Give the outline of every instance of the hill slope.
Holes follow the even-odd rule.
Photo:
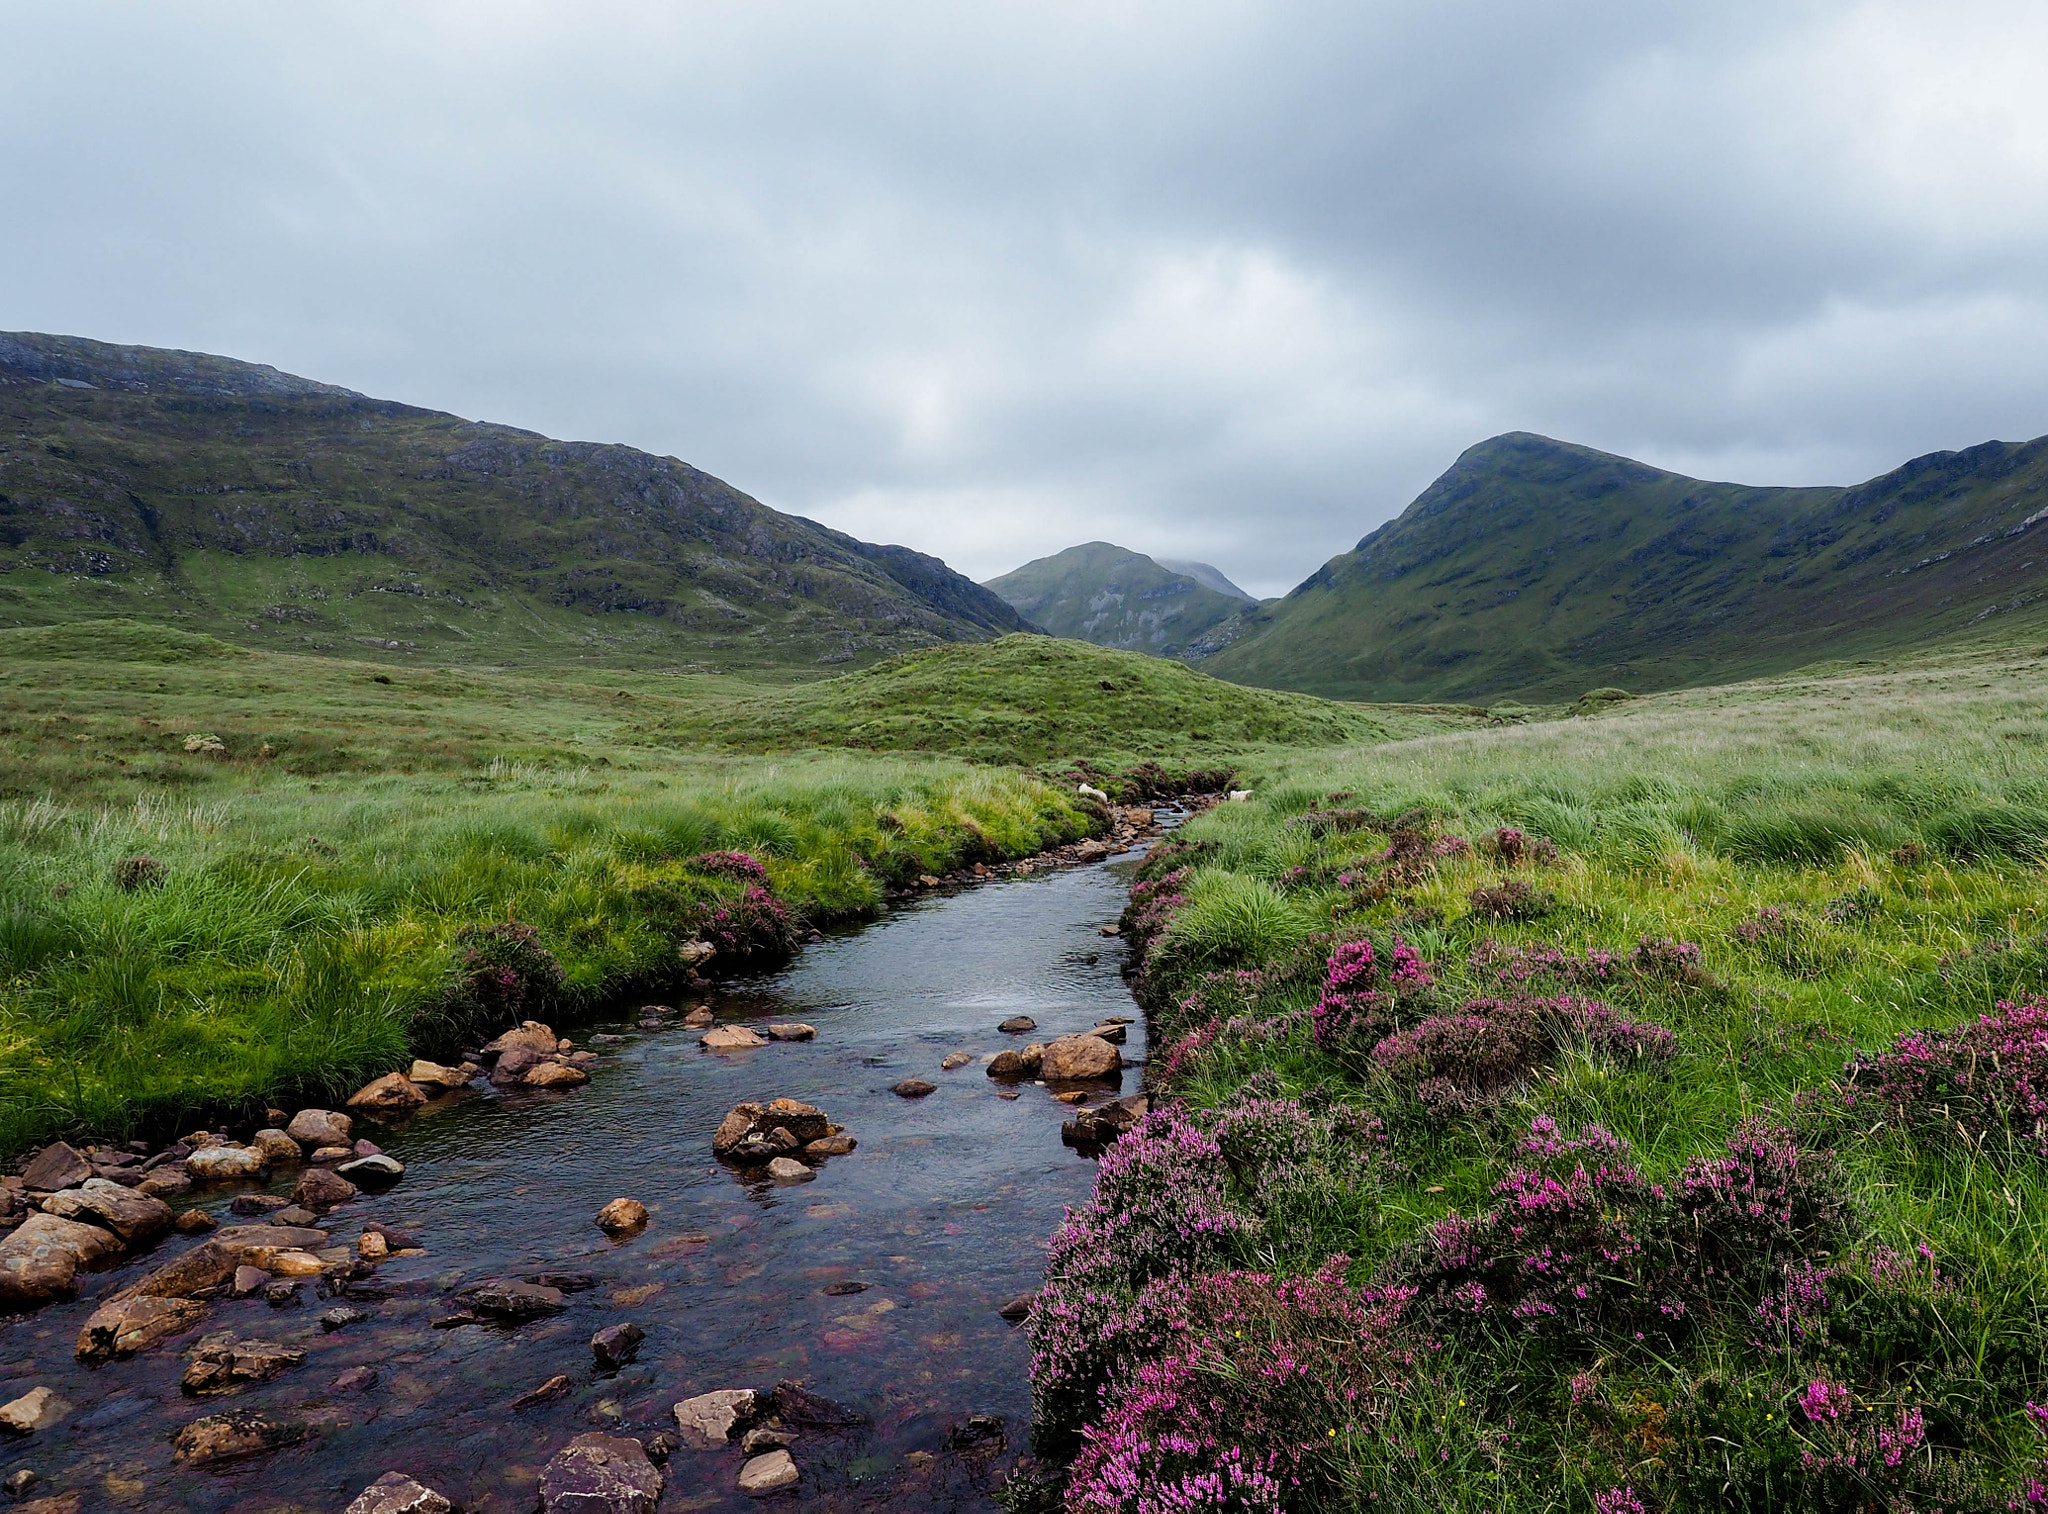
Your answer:
[[[565,442],[373,398],[225,358],[22,333],[0,336],[0,623],[45,624],[101,615],[175,621],[237,641],[283,649],[408,652],[477,660],[546,660],[606,654],[697,660],[731,668],[865,661],[920,644],[996,636],[1025,626],[1008,604],[936,560],[902,547],[876,546],[772,509],[689,465],[620,446]]]
[[[1940,642],[2036,633],[2048,619],[2048,547],[2036,537],[2048,515],[2048,439],[1932,454],[1856,487],[1765,488],[1701,481],[1527,433],[1510,433],[1472,447],[1404,512],[1279,600],[1216,628],[1194,650],[1205,670],[1233,680],[1349,698],[1572,697],[1594,683],[1654,689],[1764,675],[1826,659],[1900,651]]]
[[[1005,599],[1022,617],[1053,634],[1115,648],[1171,656],[1255,602],[1209,564],[1167,563],[1103,542],[1090,542],[1032,562],[983,585]]]
[[[1455,708],[1374,708],[1228,684],[1166,659],[1041,636],[1014,634],[986,644],[929,648],[844,676],[730,701],[667,728],[667,734],[683,740],[756,752],[823,747],[945,752],[985,761],[1030,764],[1057,758],[1130,756],[1203,762],[1214,754],[1273,744],[1324,745],[1397,739],[1482,723],[1482,712]]]

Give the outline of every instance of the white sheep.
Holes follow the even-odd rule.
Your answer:
[[[1252,797],[1252,790],[1229,790],[1228,795],[1229,802],[1238,803],[1249,801]]]
[[[1078,787],[1078,792],[1081,797],[1096,799],[1106,804],[1110,801],[1107,793],[1083,781]]]

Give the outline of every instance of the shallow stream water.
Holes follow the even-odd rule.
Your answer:
[[[793,1504],[811,1508],[991,1509],[990,1484],[1025,1447],[1029,1420],[1026,1340],[996,1310],[1038,1283],[1046,1240],[1067,1206],[1087,1200],[1095,1168],[1059,1140],[1070,1109],[1033,1083],[1006,1101],[980,1060],[998,1050],[1136,1012],[1119,974],[1123,944],[1098,933],[1124,905],[1128,869],[1114,864],[1010,878],[905,904],[880,921],[810,946],[786,972],[714,989],[708,1001],[723,1020],[810,1022],[817,1040],[707,1053],[674,1014],[662,1030],[640,1029],[637,1011],[560,1030],[587,1047],[592,1032],[617,1032],[587,1086],[567,1093],[456,1092],[397,1132],[367,1131],[409,1169],[388,1195],[361,1198],[330,1216],[337,1242],[370,1217],[420,1235],[426,1254],[385,1262],[367,1320],[326,1334],[310,1281],[297,1308],[222,1299],[198,1329],[128,1360],[89,1369],[71,1358],[78,1331],[95,1300],[193,1243],[181,1238],[83,1283],[79,1300],[0,1323],[0,1397],[46,1384],[75,1406],[64,1423],[0,1447],[6,1470],[28,1465],[44,1479],[31,1496],[80,1491],[84,1509],[186,1509],[205,1514],[340,1510],[383,1471],[404,1470],[471,1510],[527,1514],[545,1461],[574,1435],[596,1427],[643,1438],[673,1427],[671,1404],[702,1391],[796,1379],[868,1417],[858,1430],[805,1432],[791,1449],[804,1475]],[[785,1095],[818,1105],[860,1143],[792,1186],[749,1181],[711,1156],[710,1134],[733,1104]],[[541,1271],[591,1273],[564,1314],[520,1327],[431,1328],[461,1282]],[[185,1350],[202,1334],[225,1330],[307,1349],[305,1364],[229,1396],[190,1399],[179,1392]],[[174,1465],[169,1437],[196,1417],[232,1409],[303,1421],[313,1432],[304,1444],[207,1471]],[[735,1490],[740,1453],[678,1450],[670,1463],[662,1511],[751,1508]],[[592,1369],[591,1333],[625,1320],[647,1331],[637,1361],[608,1377]],[[641,1199],[653,1214],[645,1233],[614,1245],[593,1226],[596,1210],[620,1195]],[[1002,1417],[1006,1452],[948,1450],[948,1432],[975,1413]],[[563,1396],[521,1411],[509,1403],[559,1373],[573,1384]],[[358,1365],[380,1374],[368,1391],[334,1392],[334,1379]],[[186,1195],[230,1224],[230,1188]],[[888,1090],[911,1075],[939,1085],[928,1098],[904,1101]],[[1003,1036],[995,1024],[1018,1013],[1038,1020],[1032,1036]],[[950,1073],[938,1065],[954,1049],[977,1059]],[[1144,1057],[1142,1024],[1131,1025],[1127,1057]]]

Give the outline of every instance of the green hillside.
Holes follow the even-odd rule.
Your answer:
[[[1359,699],[1565,698],[1598,683],[1641,689],[1723,682],[1838,659],[2039,634],[2048,615],[2041,588],[2048,561],[2035,534],[2048,509],[2048,439],[1932,454],[1856,487],[1768,488],[1705,482],[1523,432],[1473,446],[1396,520],[1375,531],[1282,599],[1218,627],[1194,650],[1206,672],[1247,683]]]
[[[707,706],[669,730],[685,742],[756,751],[833,747],[954,753],[983,761],[1030,764],[1063,757],[1142,757],[1200,762],[1210,755],[1268,745],[1325,745],[1398,739],[1480,723],[1481,712],[1451,707],[1376,708],[1231,685],[1168,660],[1042,636],[1014,635],[989,643],[928,648],[848,675]]]
[[[1025,619],[1052,634],[1114,648],[1173,656],[1255,602],[1213,568],[1201,563],[1171,564],[1104,542],[1090,542],[1029,563],[984,585],[1007,601]]]
[[[371,398],[227,358],[21,333],[0,336],[0,627],[112,617],[174,624],[251,646],[375,657],[534,663],[597,657],[715,668],[832,668],[940,641],[986,638],[1024,626],[1008,604],[935,560],[901,547],[875,546],[769,508],[688,464],[619,446],[566,442]]]

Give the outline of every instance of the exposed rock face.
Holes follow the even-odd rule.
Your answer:
[[[523,1320],[561,1312],[566,1306],[562,1292],[549,1286],[499,1279],[494,1279],[462,1288],[458,1295],[471,1309],[503,1318]]]
[[[1120,1076],[1121,1054],[1113,1044],[1095,1035],[1063,1035],[1045,1047],[1039,1074],[1048,1081],[1087,1081]]]
[[[345,1203],[356,1197],[359,1191],[354,1183],[334,1171],[318,1168],[311,1168],[302,1173],[293,1188],[291,1198],[295,1205],[317,1212]]]
[[[223,1393],[251,1383],[267,1381],[304,1362],[308,1353],[262,1339],[207,1338],[191,1354],[191,1362],[181,1380],[182,1391],[197,1396]]]
[[[700,1038],[700,1044],[711,1050],[739,1049],[758,1047],[768,1044],[766,1039],[748,1027],[729,1025],[713,1027]]]
[[[559,1062],[543,1061],[527,1070],[520,1080],[524,1087],[548,1089],[564,1089],[580,1086],[589,1082],[588,1074],[579,1067]]]
[[[244,1147],[222,1144],[194,1151],[184,1162],[187,1173],[192,1179],[200,1181],[226,1181],[251,1179],[261,1176],[267,1169],[268,1163],[260,1152]]]
[[[174,1213],[162,1200],[104,1178],[86,1178],[82,1187],[64,1190],[50,1196],[44,1203],[43,1212],[102,1226],[131,1246],[148,1241],[172,1228]]]
[[[684,1444],[699,1449],[713,1449],[725,1446],[737,1430],[757,1416],[761,1408],[761,1395],[752,1389],[716,1390],[674,1404],[673,1411]]]
[[[653,1514],[664,1480],[639,1441],[594,1431],[576,1437],[550,1460],[540,1479],[541,1505],[546,1514]]]
[[[295,1422],[272,1420],[258,1414],[232,1413],[206,1416],[183,1427],[174,1438],[174,1459],[183,1464],[205,1465],[259,1454],[304,1440],[308,1427]]]
[[[800,1479],[799,1471],[789,1451],[785,1449],[776,1449],[751,1458],[741,1468],[737,1483],[740,1492],[749,1496],[760,1497],[794,1486]]]
[[[600,1329],[592,1336],[591,1345],[594,1364],[599,1370],[614,1370],[634,1360],[645,1334],[637,1324],[625,1322]]]
[[[68,1143],[59,1141],[41,1150],[22,1172],[23,1188],[38,1191],[54,1191],[83,1183],[94,1171],[88,1160]]]
[[[516,1048],[532,1052],[537,1057],[552,1056],[559,1048],[559,1041],[551,1029],[542,1023],[529,1020],[499,1036],[482,1048],[485,1058],[500,1056]]]
[[[46,1386],[39,1386],[0,1407],[0,1430],[20,1434],[28,1434],[57,1424],[71,1412],[74,1406]]]
[[[611,1235],[629,1234],[645,1227],[648,1222],[648,1210],[638,1200],[622,1197],[607,1203],[596,1216],[595,1222],[600,1229]]]
[[[0,1303],[39,1303],[71,1292],[77,1272],[121,1251],[121,1242],[106,1229],[48,1214],[32,1214],[11,1233],[0,1239]]]
[[[101,1304],[83,1325],[74,1350],[78,1360],[92,1362],[130,1355],[148,1348],[196,1323],[207,1312],[205,1303],[187,1298],[140,1295]]]
[[[922,1098],[936,1091],[936,1085],[922,1079],[910,1078],[893,1085],[891,1091],[900,1097],[908,1099]]]
[[[459,1068],[452,1068],[422,1059],[416,1059],[406,1073],[407,1080],[431,1090],[448,1090],[465,1086],[469,1080],[468,1075]]]
[[[347,1507],[345,1514],[450,1514],[454,1507],[447,1498],[403,1473],[392,1471],[384,1474],[368,1487]]]
[[[310,1150],[322,1147],[349,1144],[352,1136],[353,1122],[349,1115],[321,1109],[303,1109],[293,1116],[286,1128],[286,1133],[303,1148]]]
[[[427,1101],[427,1095],[403,1074],[394,1072],[375,1080],[356,1092],[347,1102],[349,1108],[385,1119],[402,1117],[421,1107]]]

